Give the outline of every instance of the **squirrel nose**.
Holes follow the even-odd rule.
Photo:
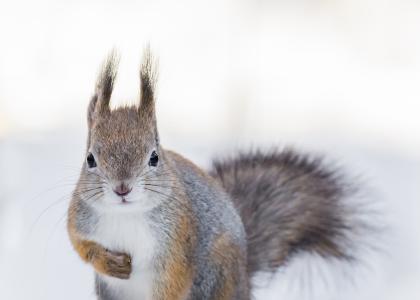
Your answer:
[[[122,183],[121,184],[117,186],[114,190],[115,193],[119,196],[124,196],[128,195],[131,191],[132,189],[127,186],[126,184]]]

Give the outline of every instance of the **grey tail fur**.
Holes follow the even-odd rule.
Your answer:
[[[282,151],[272,151],[264,154],[260,151],[252,151],[248,153],[241,153],[233,158],[215,161],[210,174],[219,181],[231,196],[244,224],[248,241],[247,249],[248,255],[248,273],[251,277],[258,271],[264,271],[273,272],[285,264],[298,253],[307,252],[313,253],[323,257],[352,261],[356,259],[354,247],[357,242],[354,238],[359,233],[359,227],[364,225],[357,221],[357,205],[348,203],[349,198],[357,195],[357,189],[346,183],[343,176],[333,168],[328,168],[322,159],[298,154],[292,150],[287,149]]]

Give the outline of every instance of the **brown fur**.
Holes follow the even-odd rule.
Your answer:
[[[211,264],[216,270],[218,277],[218,281],[212,296],[210,299],[218,300],[245,299],[249,299],[249,280],[246,268],[246,255],[240,247],[232,241],[229,232],[223,232],[211,241],[211,251],[209,257]],[[172,151],[165,151],[171,161],[176,162],[177,166],[190,170],[207,182],[213,188],[222,190],[220,183],[203,170],[181,155]],[[238,292],[238,286],[240,286],[241,291]]]
[[[232,243],[228,233],[223,233],[218,236],[213,243],[211,256],[210,258],[214,263],[214,264],[220,268],[220,277],[221,281],[216,291],[215,292],[214,299],[221,300],[227,300],[234,299],[235,294],[241,272],[240,267],[241,264],[245,264],[243,256],[239,248]]]
[[[190,216],[181,215],[177,224],[177,228],[175,229],[174,236],[169,246],[169,253],[164,260],[163,267],[163,271],[160,275],[155,295],[156,299],[169,299],[180,300],[185,298],[192,284],[194,270],[190,262],[189,254],[192,252],[196,242],[194,228]],[[180,214],[184,214],[181,211]]]

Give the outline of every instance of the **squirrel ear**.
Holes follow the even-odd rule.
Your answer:
[[[155,88],[157,77],[157,68],[150,50],[150,46],[145,48],[143,57],[140,69],[140,91],[141,93],[140,98],[139,113],[144,117],[150,119],[155,120]]]
[[[110,111],[109,104],[111,96],[113,89],[114,82],[117,74],[117,69],[119,62],[119,57],[115,49],[109,53],[107,58],[104,62],[97,80],[96,86],[95,93],[90,102],[88,109],[88,122],[90,127],[96,114],[105,114]]]

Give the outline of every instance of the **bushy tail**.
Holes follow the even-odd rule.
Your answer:
[[[311,252],[326,258],[334,258],[348,261],[355,259],[354,247],[363,224],[359,222],[357,204],[346,202],[358,192],[355,188],[346,183],[343,177],[335,170],[326,166],[321,158],[313,158],[295,153],[293,150],[273,151],[265,154],[259,151],[243,153],[229,159],[215,161],[210,174],[220,182],[233,199],[234,203],[240,214],[244,224],[248,240],[248,271],[251,277],[258,271],[266,271],[273,272],[286,263],[296,254],[303,252]]]

